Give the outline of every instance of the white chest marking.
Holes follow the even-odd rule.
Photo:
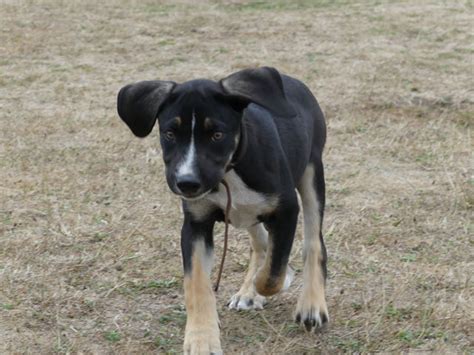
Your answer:
[[[229,186],[232,202],[230,214],[230,220],[233,226],[237,228],[247,228],[258,222],[257,217],[272,212],[276,207],[278,203],[278,196],[265,195],[249,188],[233,170],[232,170],[225,175],[225,179]],[[203,200],[213,205],[216,205],[225,211],[227,204],[227,194],[224,186],[220,183],[218,192],[208,194]]]
[[[196,152],[194,140],[195,117],[194,112],[192,118],[192,122],[191,139],[190,144],[186,154],[183,160],[179,164],[177,170],[177,177],[188,175],[194,175]]]

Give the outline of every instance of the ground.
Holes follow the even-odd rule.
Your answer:
[[[231,228],[229,249],[218,299],[223,347],[228,354],[279,354],[426,351],[438,353],[470,353],[474,352],[473,219],[474,190],[471,130],[474,116],[473,67],[473,1],[231,1],[173,2],[116,0],[71,2],[59,0],[29,1],[2,1],[0,5],[0,353],[61,353],[180,353],[185,321],[179,241],[181,217],[179,200],[169,192],[164,179],[157,129],[146,139],[135,138],[116,115],[116,93],[126,83],[149,79],[182,81],[201,77],[218,79],[242,68],[269,64],[304,81],[316,95],[328,119],[328,140],[324,156],[327,182],[327,205],[324,228],[329,256],[327,294],[331,323],[323,332],[308,335],[291,320],[301,285],[301,224],[290,263],[298,273],[290,291],[273,297],[262,312],[234,312],[225,306],[243,279],[250,251],[246,233]],[[222,224],[216,230],[216,261],[222,253]]]

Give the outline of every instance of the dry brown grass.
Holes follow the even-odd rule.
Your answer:
[[[246,234],[232,229],[224,277],[217,299],[222,325],[223,346],[227,353],[312,353],[402,351],[431,351],[439,353],[473,353],[473,223],[474,185],[472,165],[473,77],[473,10],[471,1],[316,1],[276,2],[247,1],[170,3],[128,1],[74,2],[52,1],[3,1],[0,5],[0,353],[172,353],[181,351],[184,321],[179,233],[181,220],[179,201],[167,191],[156,131],[148,139],[136,140],[115,114],[116,91],[127,82],[156,78],[182,81],[198,77],[219,78],[245,66],[270,65],[304,80],[314,91],[327,115],[329,139],[325,156],[328,192],[325,232],[330,259],[328,293],[331,326],[322,334],[306,335],[291,319],[301,281],[299,276],[289,292],[272,298],[264,311],[247,313],[226,310],[226,301],[238,288],[247,265],[249,248]],[[300,230],[291,264],[301,271]],[[221,256],[221,227],[217,236],[217,257]]]

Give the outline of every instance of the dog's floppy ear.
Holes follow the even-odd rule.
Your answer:
[[[253,69],[245,69],[230,75],[219,82],[226,94],[233,96],[248,103],[253,102],[266,108],[278,116],[292,116],[296,113],[287,100],[283,88],[282,78],[276,69],[269,67],[261,67]]]
[[[151,132],[155,123],[160,106],[166,101],[176,84],[170,81],[144,81],[128,85],[124,87],[119,91],[117,101],[117,107],[118,113],[121,118],[128,126],[135,135],[139,137],[145,137]]]

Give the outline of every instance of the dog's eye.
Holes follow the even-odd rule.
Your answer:
[[[212,140],[214,141],[218,141],[222,139],[223,137],[223,133],[221,132],[214,132],[212,136]]]
[[[165,132],[165,136],[167,140],[174,140],[175,138],[175,133],[174,135],[173,131],[170,130]]]

